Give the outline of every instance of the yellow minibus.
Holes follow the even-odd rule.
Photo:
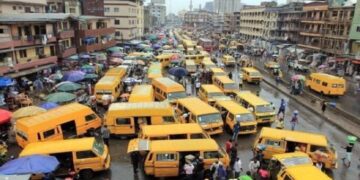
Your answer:
[[[331,178],[326,175],[326,174],[316,167],[312,165],[300,165],[298,166],[294,166],[286,168],[281,169],[279,173],[277,175],[277,179],[280,180],[325,180],[331,180]]]
[[[233,129],[236,122],[240,122],[240,129],[239,134],[252,134],[256,133],[257,129],[257,124],[256,120],[254,116],[251,112],[232,100],[219,100],[215,102],[214,107],[220,111],[223,120],[225,125],[225,129],[228,133],[232,134]]]
[[[148,79],[152,80],[152,79],[156,78],[163,77],[162,72],[162,67],[161,63],[152,63],[149,68],[148,71]]]
[[[216,64],[213,63],[210,59],[206,60],[204,59],[200,64],[200,66],[201,68],[209,70],[211,68],[216,68],[217,67]]]
[[[101,124],[101,119],[87,106],[77,103],[72,103],[70,104],[64,105],[53,109],[41,114],[33,116],[28,118],[20,119],[16,122],[15,130],[17,143],[20,147],[24,147],[28,144],[33,142],[44,141],[48,141],[61,140],[75,137],[85,135],[89,135],[93,134],[95,130],[100,128]]]
[[[171,59],[175,54],[171,53],[167,54],[161,54],[155,57],[162,65],[162,67],[166,67],[169,66]]]
[[[133,88],[129,97],[129,102],[153,102],[154,100],[154,94],[153,89],[151,85],[135,85],[135,87]]]
[[[166,77],[161,77],[163,78],[159,78],[153,79],[152,84],[152,85],[154,89],[154,96],[157,101],[162,101],[167,100],[171,102],[172,103],[177,99],[186,97],[187,96],[185,90],[185,88],[180,84]]]
[[[234,91],[238,90],[238,87],[234,81],[232,80],[227,76],[214,76],[213,80],[213,84],[219,88],[227,95],[233,95]]]
[[[186,60],[185,63],[185,69],[190,73],[195,73],[197,71],[197,67],[194,61],[195,60]]]
[[[255,141],[254,145],[254,149],[261,147],[266,147],[262,152],[264,156],[264,159],[270,159],[273,155],[286,153],[298,151],[302,152],[307,153],[314,162],[320,162],[324,163],[324,167],[329,168],[337,168],[337,152],[332,145],[328,144],[328,140],[324,135],[307,132],[285,130],[263,127],[259,135]]]
[[[249,91],[236,91],[235,94],[235,101],[239,103],[246,108],[252,111],[255,116],[257,123],[270,123],[274,121],[275,117],[275,110],[273,106],[268,102],[257,96]]]
[[[107,71],[104,76],[115,76],[120,78],[121,79],[126,75],[127,71],[125,68],[119,67],[115,67],[117,68],[112,68]]]
[[[262,76],[260,72],[254,68],[250,67],[245,67],[247,68],[242,68],[242,76],[243,80],[244,80],[249,83],[254,83],[259,84],[261,82],[262,78]]]
[[[143,139],[152,140],[165,140],[186,139],[199,139],[210,138],[208,134],[203,130],[199,124],[195,123],[189,123],[187,124],[173,124],[157,125],[153,125],[143,126],[139,134],[139,138]]]
[[[215,161],[219,161],[223,164],[224,168],[227,168],[229,164],[229,157],[223,148],[217,144],[215,140],[210,138],[208,139],[198,139],[176,140],[161,140],[151,141],[138,139],[134,139],[129,142],[128,149],[128,153],[135,152],[141,152],[138,154],[144,154],[143,160],[144,166],[143,164],[144,170],[146,175],[150,175],[158,178],[161,177],[178,177],[183,168],[185,162],[185,158],[190,155],[194,157],[203,157],[205,171],[209,171],[211,166]]]
[[[214,76],[227,76],[227,74],[223,69],[216,67],[212,68],[210,68],[211,73],[212,71],[212,75],[213,77],[211,78],[214,78]]]
[[[168,102],[145,102],[141,103],[112,103],[109,108],[106,114],[105,122],[109,129],[112,135],[119,135],[132,136],[137,134],[140,130],[142,126],[147,125],[170,124],[176,122],[174,118],[174,111]]]
[[[185,54],[185,60],[195,60],[193,61],[197,64],[200,64],[203,60],[204,59],[204,55],[191,55],[187,54],[186,56]]]
[[[62,140],[57,141],[39,142],[31,143],[24,148],[21,152],[19,156],[21,157],[33,155],[48,155],[56,157],[60,163],[58,168],[54,173],[55,176],[59,176],[61,177],[69,175],[69,172],[73,171],[80,174],[81,179],[92,179],[95,172],[103,171],[109,169],[111,160],[108,148],[103,142],[102,139],[95,138],[85,138]]]
[[[220,115],[219,111],[213,107],[206,103],[195,97],[187,97],[189,98],[184,98],[176,100],[175,110],[177,118],[181,123],[196,123],[200,124],[203,129],[210,135],[221,134],[223,131],[223,122]]]
[[[222,63],[223,61],[224,65],[228,66],[235,65],[236,62],[235,61],[234,57],[233,57],[229,55],[224,55],[222,58]]]
[[[120,95],[122,88],[121,84],[122,84],[120,77],[116,76],[103,76],[95,85],[94,91],[96,98],[97,102],[101,102],[102,100],[102,96],[105,95],[109,95],[113,96],[114,99],[117,99]]]
[[[213,105],[215,102],[217,98],[224,98],[222,97],[226,96],[217,86],[210,84],[205,84],[201,85],[198,93],[198,97],[205,102],[211,105]]]
[[[323,73],[312,73],[308,78],[306,81],[306,86],[310,89],[324,95],[328,95],[339,96],[344,95],[344,94],[346,90],[346,82],[344,78],[339,77]]]

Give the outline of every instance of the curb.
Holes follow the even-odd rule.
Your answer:
[[[293,96],[288,94],[288,92],[286,92],[280,88],[279,88],[275,85],[264,78],[263,81],[264,82],[269,85],[275,89],[279,91],[293,100],[300,104],[313,113],[321,117],[326,120],[330,123],[343,131],[356,136],[353,132],[351,132],[340,124],[336,123],[337,122],[325,116],[321,113],[320,112],[315,110],[307,104],[302,102],[303,101],[298,100],[297,98]]]

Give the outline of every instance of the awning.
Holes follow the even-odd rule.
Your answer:
[[[353,60],[352,63],[355,64],[359,64],[360,66],[360,60]]]
[[[343,62],[349,60],[348,58],[336,58],[336,61],[339,62]]]

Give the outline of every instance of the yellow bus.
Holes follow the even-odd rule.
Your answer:
[[[217,67],[216,64],[215,64],[209,59],[204,59],[200,64],[200,65],[203,69],[207,69],[208,70],[212,68],[216,68]]]
[[[175,54],[173,53],[168,53],[164,54],[161,54],[155,57],[162,65],[162,67],[168,67],[170,63],[172,58]]]
[[[136,85],[132,90],[132,91],[129,98],[129,102],[153,102],[154,100],[154,94],[153,89],[151,85]]]
[[[313,161],[314,162],[322,162],[326,168],[337,168],[337,154],[335,149],[329,144],[327,139],[324,135],[306,132],[286,130],[282,130],[278,129],[263,127],[253,146],[256,150],[256,148],[262,146],[267,147],[263,151],[264,159],[270,159],[273,155],[287,153],[291,152],[300,151],[308,154]]]
[[[247,68],[242,68],[242,74],[243,80],[244,80],[249,83],[254,83],[259,84],[261,82],[262,78],[262,76],[260,72],[254,68],[250,67],[245,67]]]
[[[308,165],[313,166],[313,162],[309,155],[305,153],[297,151],[297,152],[288,153],[280,154],[274,154],[270,160],[268,164],[268,169],[270,170],[270,174],[274,176],[272,177],[276,177],[283,168],[286,168],[295,166]]]
[[[94,133],[96,129],[99,129],[101,125],[101,119],[87,106],[77,103],[73,103],[64,105],[41,114],[27,118],[19,119],[16,123],[15,129],[17,142],[20,147],[24,147],[28,144],[33,142],[44,141],[48,141],[61,140],[65,139],[72,138],[83,135],[90,135]]]
[[[214,78],[214,76],[227,76],[227,74],[223,69],[216,67],[212,68],[210,68],[211,73],[212,71],[212,75],[213,77],[211,78]]]
[[[157,125],[153,125],[143,126],[142,129],[139,134],[139,138],[143,139],[152,140],[165,140],[186,139],[199,139],[210,138],[208,134],[203,130],[199,124],[195,123],[190,123],[186,124],[173,124]]]
[[[227,95],[231,95],[235,92],[234,91],[238,90],[238,87],[234,81],[232,80],[227,76],[214,76],[213,80],[213,84],[219,88]]]
[[[197,67],[194,61],[192,60],[186,60],[185,63],[185,69],[190,73],[195,73],[197,71]]]
[[[204,57],[203,55],[185,55],[185,60],[195,60],[193,61],[197,64],[199,64],[203,61]]]
[[[235,65],[236,61],[235,61],[234,57],[233,57],[229,55],[224,55],[222,58],[222,63],[223,61],[224,65],[228,66]]]
[[[122,89],[122,85],[121,78],[117,76],[105,76],[101,78],[95,85],[94,91],[97,102],[101,102],[102,100],[102,96],[105,95],[109,95],[113,96],[114,99],[117,99],[120,95]]]
[[[203,129],[210,135],[221,134],[223,131],[223,122],[220,115],[219,111],[213,107],[206,103],[195,97],[189,97],[187,98],[179,99],[176,101],[175,110],[176,116],[178,120],[182,123],[196,123],[200,124]]]
[[[210,84],[204,84],[202,85],[201,85],[199,90],[198,97],[205,102],[211,105],[213,105],[215,103],[216,99],[220,98],[224,98],[224,96],[226,96],[217,86]]]
[[[224,168],[227,168],[229,164],[229,157],[222,147],[217,144],[215,140],[210,138],[208,139],[198,139],[176,140],[163,140],[151,141],[138,139],[134,139],[129,142],[128,149],[128,153],[136,151],[141,153],[139,154],[145,154],[143,158],[145,174],[150,175],[156,177],[178,177],[183,169],[185,161],[185,156],[191,155],[197,157],[203,157],[205,170],[209,170],[211,166],[215,161],[219,160],[223,164]]]
[[[159,78],[153,79],[152,84],[152,85],[154,89],[154,95],[156,100],[158,101],[162,101],[167,100],[171,102],[171,103],[175,101],[176,99],[183,98],[187,96],[185,92],[185,88],[180,84],[166,77],[161,77],[163,78]]]
[[[346,90],[346,82],[344,78],[339,77],[323,73],[312,73],[308,78],[306,81],[306,85],[308,88],[324,95],[330,95],[339,96],[344,95],[344,94]]]
[[[235,92],[236,96],[235,97],[235,101],[236,101],[246,108],[250,109],[252,111],[255,116],[258,123],[270,123],[274,121],[275,117],[275,110],[273,106],[268,102],[257,96],[249,91],[242,91],[240,92],[239,91]]]
[[[239,134],[255,134],[257,131],[257,124],[256,120],[254,116],[251,112],[232,100],[220,100],[215,102],[214,107],[219,110],[222,116],[223,120],[225,124],[225,129],[228,133],[232,134],[233,129],[236,122],[240,122],[240,129]]]
[[[106,114],[105,122],[109,129],[111,134],[118,135],[132,136],[137,134],[140,130],[142,126],[147,125],[170,124],[176,122],[174,118],[174,111],[168,102],[145,102],[141,103],[112,103],[109,108]]]
[[[152,79],[156,78],[163,77],[162,72],[162,67],[161,63],[152,63],[149,68],[148,71],[148,79],[152,80]]]
[[[107,71],[104,76],[115,76],[120,78],[121,80],[126,74],[127,70],[125,68],[117,67],[116,68],[112,68]]]
[[[299,166],[294,166],[286,168],[284,168],[278,173],[277,178],[279,180],[308,180],[312,179],[321,180],[331,180],[331,178],[326,175],[326,174],[316,167],[312,165],[303,165]]]
[[[54,173],[55,176],[69,176],[69,170],[74,171],[80,174],[81,179],[92,179],[94,173],[97,172],[107,170],[110,168],[111,161],[109,151],[107,146],[103,143],[102,139],[97,139],[93,138],[84,138],[64,140],[43,142],[39,142],[31,143],[24,148],[21,152],[19,156],[21,157],[33,155],[48,155],[56,157],[60,163],[58,168]]]

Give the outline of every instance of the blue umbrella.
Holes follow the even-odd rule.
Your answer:
[[[168,72],[170,72],[168,73],[176,77],[180,78],[187,75],[188,73],[189,72],[185,69],[181,67],[175,67],[171,68]]]
[[[157,44],[154,44],[152,47],[152,48],[157,49],[161,48],[161,45]]]
[[[65,73],[63,77],[62,76],[62,81],[67,81],[76,82],[80,81],[84,79],[85,73],[84,73],[81,71],[70,71],[66,73]]]
[[[10,175],[21,174],[37,174],[48,173],[52,172],[58,167],[59,163],[59,162],[56,158],[52,156],[38,155],[32,155],[30,156],[26,156],[15,159],[10,161],[6,163],[2,166],[0,168],[0,174]]]
[[[58,107],[59,105],[55,103],[51,102],[46,102],[42,104],[39,106],[39,107],[43,108],[47,110],[48,110]]]
[[[90,59],[90,55],[86,54],[84,54],[80,56],[82,57],[80,58],[85,59]]]
[[[0,77],[0,87],[5,87],[13,85],[13,80],[9,77]]]

